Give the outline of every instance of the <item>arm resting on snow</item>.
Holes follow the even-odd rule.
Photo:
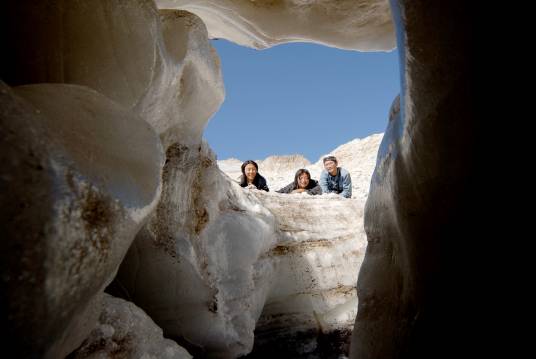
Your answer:
[[[267,192],[269,192],[269,188],[268,188],[266,180],[262,177],[259,180],[259,184],[258,188],[259,190],[263,190]]]
[[[308,194],[313,195],[321,195],[323,191],[319,184],[317,183],[318,184],[314,187],[308,190],[307,191]]]
[[[323,193],[329,193],[328,184],[328,175],[326,171],[322,171],[321,176],[320,174],[319,184]]]
[[[343,191],[339,194],[342,196],[346,198],[351,198],[352,194],[352,183],[350,173],[347,172],[343,174],[341,173],[343,185]]]
[[[276,192],[281,193],[287,194],[291,193],[294,188],[294,184],[293,182],[288,185],[276,191]]]

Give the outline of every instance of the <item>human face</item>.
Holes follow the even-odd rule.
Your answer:
[[[324,166],[327,172],[328,172],[332,175],[336,175],[337,171],[337,163],[333,161],[329,160],[329,161],[324,162]]]
[[[254,179],[257,173],[257,171],[256,167],[252,164],[247,164],[244,169],[245,171],[246,178],[247,178],[249,182],[252,182]]]
[[[298,188],[306,188],[309,183],[310,180],[308,175],[306,173],[302,173],[298,178]]]

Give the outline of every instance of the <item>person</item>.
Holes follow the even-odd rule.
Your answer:
[[[240,185],[241,187],[257,189],[262,190],[269,192],[269,189],[267,185],[266,179],[258,173],[258,166],[256,162],[252,160],[246,160],[241,166],[241,171],[242,173],[240,181]]]
[[[351,198],[352,194],[352,186],[351,177],[348,171],[338,166],[338,162],[335,156],[327,156],[323,158],[323,162],[325,170],[321,172],[320,181],[320,186],[324,194],[325,193],[336,193],[346,198]]]
[[[294,181],[288,185],[275,192],[282,193],[300,193],[305,192],[311,195],[317,195],[322,194],[322,190],[319,185],[317,181],[312,179],[308,170],[304,169],[299,169],[295,175]]]

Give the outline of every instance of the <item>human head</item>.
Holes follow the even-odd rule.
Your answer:
[[[308,185],[311,177],[309,171],[305,169],[300,169],[296,172],[295,177],[295,184],[296,188],[306,188]]]
[[[337,172],[337,168],[338,162],[335,156],[327,156],[323,158],[324,169],[325,167],[326,171],[333,175],[335,175]]]
[[[241,171],[245,179],[249,180],[249,182],[252,182],[256,176],[258,172],[258,166],[256,162],[252,160],[246,160],[241,166]]]

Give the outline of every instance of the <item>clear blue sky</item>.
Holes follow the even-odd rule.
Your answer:
[[[220,109],[210,120],[204,136],[220,160],[232,157],[242,160],[253,159],[263,159],[271,155],[302,154],[312,162],[317,161],[320,156],[355,138],[363,138],[374,133],[384,132],[387,124],[390,104],[399,92],[398,52],[364,53],[337,49],[312,44],[294,43],[281,45],[265,50],[255,50],[239,46],[223,40],[212,40],[221,59],[226,98]]]

